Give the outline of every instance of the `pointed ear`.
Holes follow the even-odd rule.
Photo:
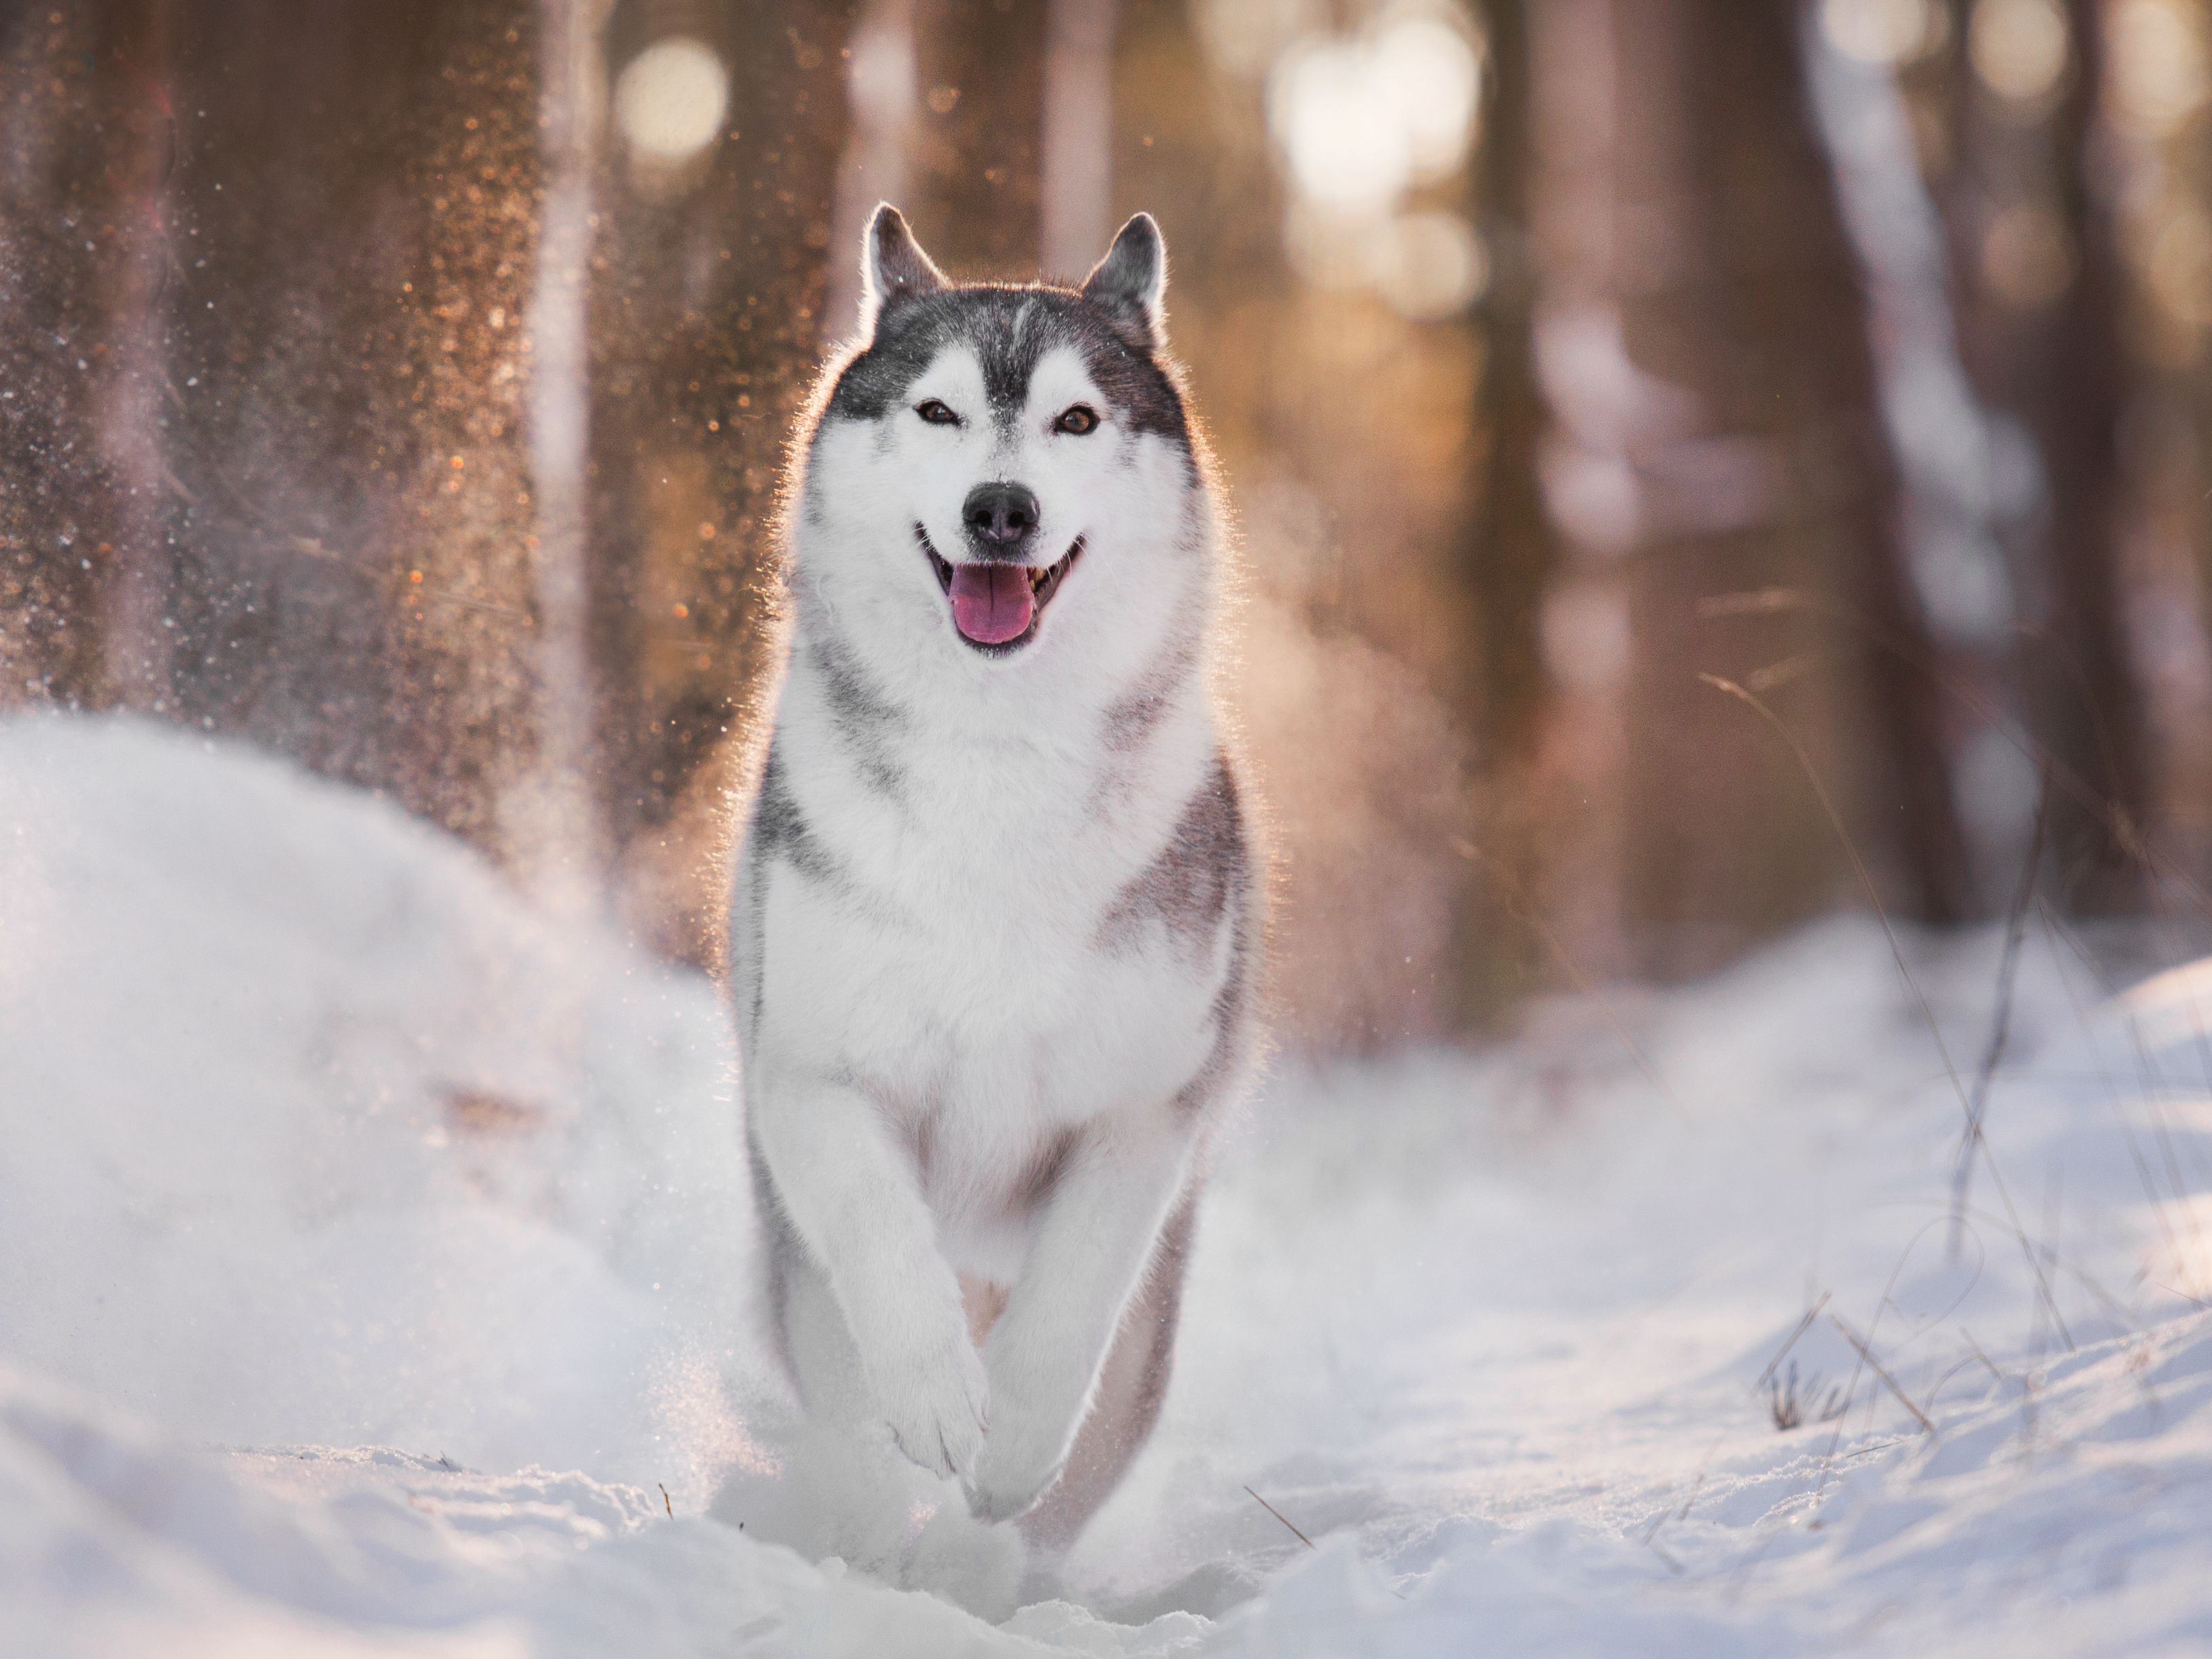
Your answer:
[[[1108,252],[1090,274],[1081,288],[1084,297],[1111,313],[1147,350],[1164,341],[1164,298],[1166,282],[1166,258],[1164,242],[1157,223],[1148,213],[1139,212],[1121,228]]]
[[[874,210],[864,240],[863,282],[860,321],[863,332],[872,331],[878,318],[902,301],[936,291],[946,285],[945,277],[914,238],[901,212],[885,202]]]

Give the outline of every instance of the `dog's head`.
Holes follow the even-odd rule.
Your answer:
[[[927,664],[956,658],[969,673],[1048,660],[1112,672],[1170,630],[1177,608],[1203,605],[1206,585],[1201,484],[1180,387],[1164,352],[1164,246],[1150,216],[1132,218],[1080,288],[952,283],[933,265],[893,207],[878,208],[866,234],[861,336],[834,377],[811,443],[796,548],[798,581],[872,655]]]

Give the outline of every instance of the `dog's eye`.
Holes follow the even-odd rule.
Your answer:
[[[940,400],[933,398],[925,400],[917,405],[915,411],[927,423],[940,425],[957,425],[960,423],[958,416],[947,405]]]
[[[1081,436],[1091,432],[1099,424],[1099,416],[1088,405],[1076,404],[1061,412],[1054,422],[1054,431]]]

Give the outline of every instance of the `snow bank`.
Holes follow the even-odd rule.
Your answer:
[[[1962,1111],[1992,1020],[1997,941],[1909,944],[1949,1066],[1871,923],[1827,924],[1701,988],[1546,1009],[1520,1041],[1480,1057],[1431,1054],[1280,1077],[1228,1148],[1194,1258],[1180,1368],[1158,1440],[1068,1566],[1068,1589],[992,1627],[940,1601],[797,1556],[699,1513],[731,1468],[773,1468],[776,1418],[743,1294],[748,1224],[730,1057],[712,993],[588,929],[549,929],[481,861],[386,806],[246,752],[134,724],[37,719],[0,726],[0,1654],[1656,1654],[2197,1652],[2212,1636],[2212,1327],[2202,1315],[2212,1170],[2211,968],[2171,973],[2102,1006],[2136,940],[2029,938],[1987,1130],[1955,1255],[1947,1209]]]
[[[718,1364],[742,1343],[744,1199],[733,1070],[708,986],[655,967],[610,939],[548,927],[471,852],[395,810],[254,753],[131,722],[27,719],[0,727],[0,1352],[193,1437],[217,1441],[392,1442],[497,1468],[538,1460],[660,1480],[696,1498],[720,1458]]]

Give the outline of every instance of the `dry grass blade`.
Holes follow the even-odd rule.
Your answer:
[[[1709,673],[1699,673],[1699,680],[1744,702],[1778,733],[1792,752],[1839,841],[1883,931],[1899,973],[1917,1006],[1960,1105],[1964,1122],[1972,1125],[1973,1109],[1966,1088],[1948,1051],[1929,1001],[1910,966],[1872,875],[1811,759],[1790,728],[1762,699],[1733,681]],[[1984,1140],[1974,1139],[1990,1168],[1991,1182],[2005,1208],[2033,1273],[2042,1303],[2069,1351],[2075,1346],[2057,1304],[2042,1260],[2028,1239],[2001,1173]]]
[[[2000,963],[1998,994],[1989,1041],[1975,1082],[1954,1172],[1949,1253],[1954,1261],[1960,1253],[1975,1148],[1981,1142],[1989,1094],[2008,1038],[2019,962],[2038,872],[2047,840],[2051,797],[2048,767],[2044,768],[2038,808],[2029,848],[2008,915],[2007,929]]]
[[[1870,1348],[1840,1316],[1831,1313],[1827,1317],[1856,1351],[1863,1362],[1916,1419],[1924,1431],[1931,1435],[1936,1432],[1935,1425],[1920,1407],[1911,1400],[1874,1355]]]
[[[1242,1488],[1310,1549],[1318,1549],[1312,1540],[1279,1510],[1247,1484]]]
[[[1941,671],[1919,650],[1843,602],[1826,595],[1783,586],[1709,597],[1697,606],[1700,617],[1720,618],[1794,612],[1821,617],[1854,630],[1871,645],[1930,680],[1943,695],[1982,721],[2046,774],[2051,783],[2103,823],[2117,846],[2150,877],[2153,892],[2162,910],[2166,885],[2185,896],[2199,915],[2212,919],[2212,896],[2189,870],[2148,842],[2130,811],[2102,793],[1990,698]],[[2055,642],[2042,630],[2027,630],[2027,638],[2055,649]],[[2061,661],[2077,675],[2079,670],[2061,653]]]
[[[1794,1346],[1826,1308],[1831,1297],[1831,1292],[1824,1292],[1802,1316],[1799,1323],[1751,1386],[1751,1391],[1755,1393],[1768,1382]]]

